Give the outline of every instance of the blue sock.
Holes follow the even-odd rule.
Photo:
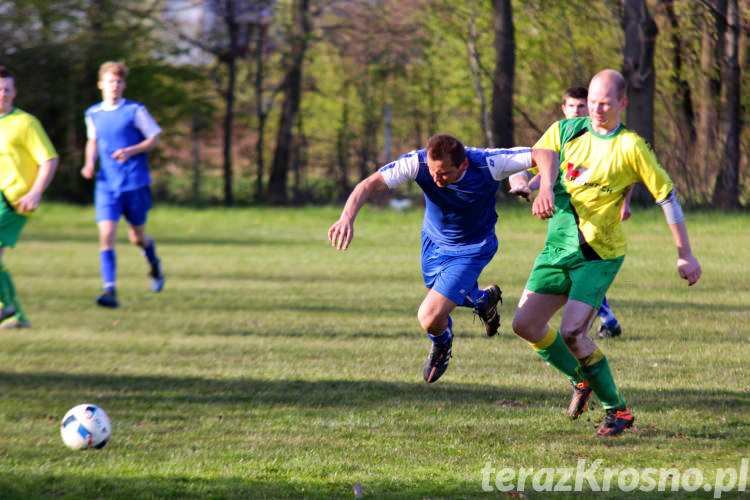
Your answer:
[[[476,282],[473,288],[465,297],[464,302],[459,306],[473,308],[479,310],[480,306],[483,310],[485,305],[486,306],[488,295],[484,290],[479,289]]]
[[[104,291],[112,291],[115,289],[116,275],[116,258],[114,249],[110,249],[106,250],[100,251],[101,274]]]
[[[603,324],[609,326],[613,326],[618,324],[618,323],[610,307],[607,302],[605,297],[602,302],[602,304],[598,312],[598,314]]]
[[[428,337],[431,339],[434,344],[446,344],[450,342],[453,338],[452,327],[452,319],[449,315],[448,320],[449,324],[448,325],[444,332],[436,336],[428,333]]]
[[[157,256],[155,251],[155,247],[153,239],[150,239],[149,243],[143,250],[143,254],[151,265],[156,264],[159,260]]]

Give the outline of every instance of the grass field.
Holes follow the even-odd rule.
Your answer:
[[[636,418],[635,427],[617,439],[601,440],[593,436],[604,414],[594,397],[590,411],[573,423],[565,415],[570,389],[565,380],[510,331],[510,320],[534,259],[542,246],[545,226],[522,207],[500,208],[500,250],[481,278],[480,287],[497,281],[504,290],[503,325],[497,338],[488,339],[467,308],[454,313],[454,357],[443,379],[431,386],[422,381],[421,368],[430,345],[416,322],[416,309],[424,294],[418,261],[421,211],[396,212],[365,207],[358,220],[351,250],[339,254],[328,245],[326,232],[340,208],[198,210],[164,207],[154,209],[148,226],[163,260],[168,282],[162,294],[149,293],[144,259],[128,242],[121,226],[118,252],[120,309],[104,311],[93,304],[100,287],[93,208],[48,204],[28,224],[16,249],[4,255],[33,328],[0,331],[0,499],[221,499],[478,498],[713,498],[717,480],[722,498],[750,498],[750,492],[728,487],[732,471],[740,482],[744,458],[750,457],[750,263],[750,215],[688,214],[688,227],[705,275],[692,289],[676,276],[676,252],[659,209],[637,211],[627,224],[629,255],[608,296],[625,332],[621,338],[601,342],[622,392]],[[102,406],[113,419],[113,440],[101,451],[74,452],[62,446],[58,422],[69,408],[84,401]],[[544,492],[582,464],[596,483],[583,481],[583,492]],[[648,469],[669,469],[680,478],[678,491],[649,489]],[[533,472],[524,480],[506,480],[504,467],[517,474],[522,467]],[[608,493],[593,492],[616,467]],[[498,491],[496,479],[516,486],[509,492]],[[575,487],[577,475],[561,486]]]

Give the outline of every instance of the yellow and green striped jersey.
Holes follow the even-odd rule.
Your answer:
[[[35,182],[40,165],[46,161],[58,157],[55,149],[38,120],[30,114],[15,107],[10,113],[0,117],[0,190],[11,205],[27,194]]]
[[[547,244],[556,247],[565,252],[576,252],[580,250],[587,259],[607,259],[622,256],[626,251],[626,244],[620,221],[620,211],[629,187],[636,182],[642,182],[658,202],[664,200],[673,188],[673,184],[667,173],[661,168],[653,152],[642,137],[621,125],[609,135],[603,136],[596,133],[591,129],[589,118],[573,118],[559,121],[553,124],[533,147],[556,150],[560,157],[560,173],[555,186],[555,203],[557,211],[548,226]]]

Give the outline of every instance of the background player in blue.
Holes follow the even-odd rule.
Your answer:
[[[85,114],[88,138],[85,153],[85,163],[81,171],[83,176],[90,179],[94,176],[96,159],[98,153],[100,169],[96,175],[95,199],[96,219],[99,231],[101,270],[104,293],[96,299],[98,305],[106,307],[117,307],[115,242],[118,221],[123,214],[129,225],[129,237],[131,242],[141,248],[149,264],[152,291],[157,292],[163,290],[164,278],[159,259],[156,254],[153,239],[144,232],[148,212],[151,207],[150,176],[147,161],[147,153],[159,145],[161,129],[143,105],[123,98],[128,70],[122,62],[106,62],[100,67],[98,86],[102,93],[103,101],[89,108]]]
[[[458,306],[471,307],[482,320],[488,337],[496,334],[500,322],[496,307],[502,293],[496,284],[480,290],[476,279],[497,251],[498,243],[494,229],[497,218],[495,211],[495,197],[501,179],[536,164],[542,175],[539,193],[532,206],[532,212],[542,218],[549,218],[554,212],[553,185],[558,173],[558,155],[551,150],[526,148],[496,149],[464,148],[460,141],[448,135],[436,135],[429,139],[426,148],[402,156],[360,182],[351,193],[339,219],[328,231],[329,239],[338,250],[346,250],[353,238],[353,224],[357,213],[372,194],[394,188],[410,180],[416,181],[424,193],[426,206],[422,230],[422,270],[427,293],[418,310],[418,320],[434,344],[422,370],[427,383],[435,382],[445,371],[451,358],[453,333],[450,313]]]

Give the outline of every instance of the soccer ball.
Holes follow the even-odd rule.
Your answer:
[[[61,433],[62,439],[66,446],[72,449],[77,450],[91,448],[99,449],[105,446],[110,438],[111,430],[110,420],[106,413],[102,409],[95,405],[89,404],[81,404],[72,408],[66,413],[61,422]]]

